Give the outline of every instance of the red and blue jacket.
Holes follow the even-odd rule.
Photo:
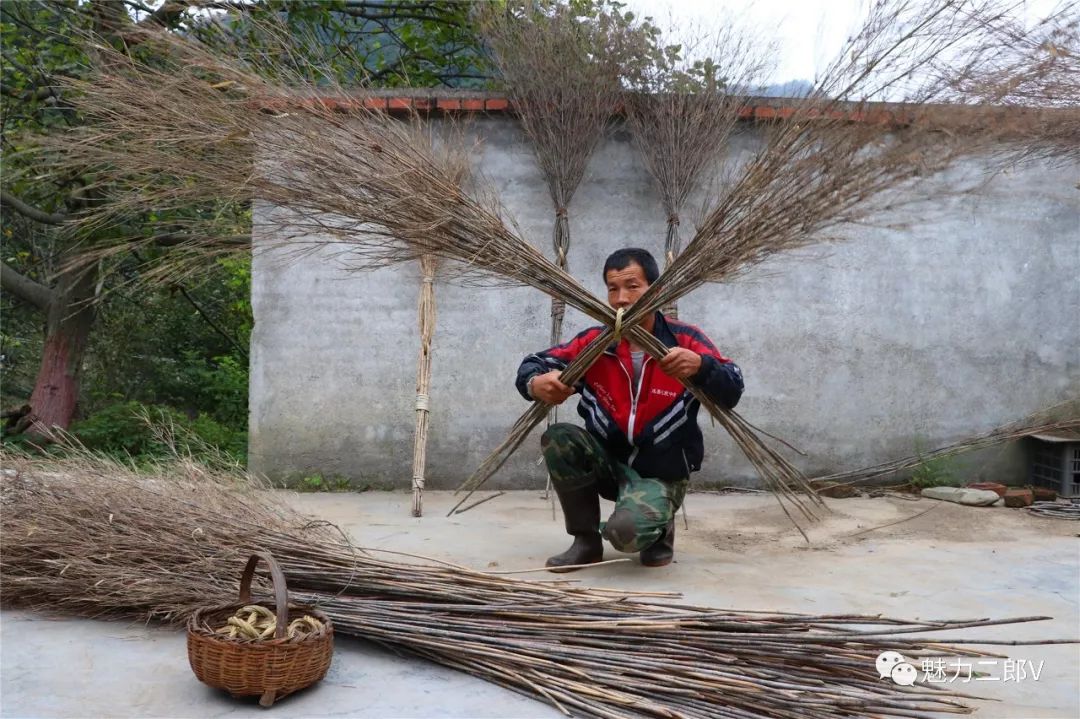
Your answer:
[[[628,340],[609,346],[574,389],[582,396],[577,407],[587,430],[605,446],[613,458],[630,466],[642,476],[671,480],[688,478],[691,471],[699,471],[704,454],[702,434],[697,421],[700,402],[677,380],[662,372],[653,358],[645,356],[637,386],[633,386],[633,368]],[[717,403],[729,409],[735,407],[745,389],[741,371],[732,361],[724,357],[700,329],[657,313],[653,333],[666,347],[686,347],[702,356],[702,368],[688,380]],[[604,328],[597,326],[585,330],[566,343],[528,356],[521,362],[515,384],[522,396],[531,401],[527,386],[532,376],[565,368]]]

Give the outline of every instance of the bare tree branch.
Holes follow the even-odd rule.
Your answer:
[[[149,15],[156,11],[152,8],[147,6],[135,0],[120,0],[123,4],[137,11],[145,13]]]
[[[49,213],[32,206],[7,191],[0,191],[0,202],[9,206],[17,212],[30,219],[44,224],[57,225],[63,224],[70,219],[67,215],[56,213]]]
[[[0,286],[5,292],[9,292],[19,299],[43,311],[48,311],[53,299],[53,292],[46,286],[17,272],[6,263],[0,261]]]
[[[7,96],[22,102],[40,101],[52,96],[56,95],[56,89],[50,86],[38,87],[21,93],[5,85],[0,84],[0,92]]]
[[[211,328],[230,343],[241,355],[246,361],[248,358],[248,350],[244,347],[232,336],[228,333],[219,325],[212,318],[197,302],[183,285],[176,285],[182,295]]]
[[[191,7],[194,3],[190,0],[166,0],[160,7],[155,10],[147,17],[139,21],[138,26],[144,27],[155,25],[167,27],[175,23],[183,13]]]

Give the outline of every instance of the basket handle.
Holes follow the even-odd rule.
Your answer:
[[[254,552],[248,561],[241,578],[239,596],[239,603],[244,604],[251,604],[251,585],[255,569],[260,559],[269,566],[276,605],[275,638],[279,639],[284,638],[288,621],[288,596],[285,575],[270,552]]]

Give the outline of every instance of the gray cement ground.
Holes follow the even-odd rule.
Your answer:
[[[897,498],[828,500],[835,513],[809,531],[812,543],[807,547],[768,495],[692,494],[688,501],[690,530],[679,527],[676,564],[660,569],[643,569],[635,559],[578,573],[573,578],[595,586],[682,591],[687,601],[721,607],[826,613],[880,613],[895,617],[948,619],[1048,615],[1052,621],[959,632],[950,636],[1001,639],[1077,638],[1080,634],[1080,547],[1077,523],[1040,519],[1006,508],[968,508],[925,500],[910,501]],[[189,670],[182,632],[126,623],[60,619],[7,610],[0,618],[0,713],[4,717],[221,717],[268,716],[252,702],[242,703],[198,684]],[[428,493],[424,519],[409,517],[409,496],[401,493],[291,495],[291,500],[304,511],[341,524],[364,546],[411,552],[495,571],[534,568],[567,544],[560,523],[536,491],[513,492],[449,520],[443,516],[452,501],[447,493]],[[473,678],[353,640],[339,640],[330,674],[315,688],[284,700],[272,709],[274,717],[549,717],[562,716],[541,704]],[[1003,681],[1004,662],[988,668],[992,679],[948,686],[992,700],[976,702],[979,718],[1074,719],[1080,715],[1080,645],[1008,647],[1011,658],[1045,664],[1039,680]],[[916,519],[881,527],[934,507]]]

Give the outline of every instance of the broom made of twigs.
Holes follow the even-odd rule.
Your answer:
[[[497,205],[468,196],[431,154],[430,146],[398,122],[364,109],[362,99],[345,101],[309,84],[266,81],[246,67],[176,37],[155,37],[175,53],[176,67],[150,68],[127,56],[110,56],[92,82],[73,85],[81,93],[74,102],[97,124],[55,141],[62,164],[94,167],[116,182],[114,202],[84,220],[87,224],[108,223],[148,205],[186,206],[194,200],[226,194],[259,198],[278,208],[270,218],[265,246],[286,243],[298,251],[336,246],[358,266],[382,266],[430,254],[460,262],[448,271],[464,281],[530,285],[574,305],[609,328],[616,325],[615,314],[505,225]],[[932,135],[920,132],[920,120],[932,126],[934,113],[907,111],[900,133],[889,123],[867,121],[867,107],[847,100],[892,87],[902,89],[905,73],[930,62],[979,29],[954,2],[940,2],[921,14],[907,4],[877,4],[868,22],[810,96],[797,104],[790,119],[776,126],[767,141],[709,213],[685,250],[624,320],[627,333],[656,357],[665,351],[635,326],[644,314],[708,282],[725,281],[770,255],[818,241],[827,232],[898,205],[881,201],[887,191],[917,188],[917,178],[961,158],[996,148],[995,125],[975,119],[959,132]],[[766,446],[740,417],[702,403],[732,435],[782,501],[788,483],[808,492],[805,477]],[[933,98],[939,86],[909,94],[914,99]],[[114,241],[100,253],[114,253],[133,244]],[[264,113],[253,112],[253,96]],[[487,478],[476,475],[467,486]]]
[[[570,5],[555,6],[547,12],[525,5],[517,13],[489,8],[479,14],[484,33],[500,76],[546,182],[556,212],[551,236],[556,266],[567,271],[570,245],[569,205],[583,177],[589,159],[603,135],[621,97],[623,67],[618,50],[634,32],[632,26],[613,23],[614,15],[601,11],[600,17],[608,22],[584,23]],[[561,298],[552,297],[550,345],[561,343],[566,304]],[[558,421],[558,406],[549,406],[547,414],[548,427]],[[551,479],[548,475],[545,496],[550,492]]]
[[[754,37],[750,31],[731,23],[722,30],[687,39],[688,28],[680,28],[679,45],[683,59],[677,62],[663,58],[636,71],[631,70],[627,79],[631,89],[625,96],[625,117],[634,142],[659,193],[666,218],[663,266],[667,270],[681,250],[679,231],[683,206],[701,179],[711,171],[727,150],[727,142],[741,114],[749,105],[749,96],[734,93],[755,88],[767,67],[768,44]],[[661,309],[666,315],[677,318],[677,303],[673,302]],[[666,37],[660,45],[675,44],[676,37]]]
[[[431,400],[430,393],[432,358],[432,343],[436,320],[436,307],[434,284],[438,266],[438,259],[431,255],[423,255],[419,261],[421,280],[418,305],[418,330],[420,341],[418,351],[415,407],[416,415],[413,450],[412,475],[412,516],[422,517],[423,492],[425,485],[425,475],[429,420]],[[455,131],[450,135],[457,141],[454,145],[443,142],[439,147],[441,159],[445,167],[456,173],[459,182],[464,181],[470,172],[463,133]]]
[[[634,27],[615,24],[613,15],[600,11],[598,20],[586,22],[568,5],[555,5],[546,12],[523,4],[518,13],[490,9],[479,19],[502,81],[547,184],[555,210],[552,238],[556,265],[566,271],[570,243],[569,206],[585,172],[588,161],[600,141],[622,95],[623,64],[618,51]],[[559,344],[566,303],[558,298],[552,298],[551,344]]]
[[[931,716],[933,712],[969,713],[962,699],[974,697],[923,684],[909,688],[878,678],[874,660],[882,650],[900,651],[912,663],[924,659],[989,655],[964,645],[1055,644],[1068,640],[938,639],[932,633],[1038,620],[1042,617],[921,621],[854,615],[807,615],[680,605],[671,594],[583,588],[564,582],[529,582],[400,553],[355,547],[331,526],[296,514],[243,477],[213,472],[188,460],[141,475],[113,462],[78,452],[74,458],[49,460],[3,456],[6,472],[0,483],[0,526],[5,540],[0,555],[0,583],[4,604],[93,617],[125,617],[182,623],[198,606],[228,602],[235,592],[237,570],[253,550],[271,551],[285,571],[296,601],[319,606],[333,621],[338,632],[370,640],[458,669],[553,705],[568,715],[603,717],[764,717]]]

